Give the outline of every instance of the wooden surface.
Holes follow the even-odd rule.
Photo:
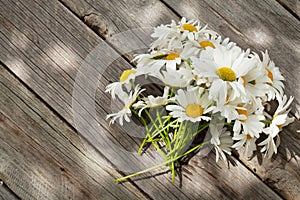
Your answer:
[[[279,0],[278,2],[293,15],[299,20],[300,18],[300,1],[298,0]]]
[[[3,200],[9,199],[10,200],[15,200],[20,199],[4,184],[1,180],[0,183],[0,199]]]
[[[120,174],[109,165],[103,158],[96,154],[94,150],[82,142],[75,132],[56,116],[36,97],[1,66],[1,83],[0,87],[1,95],[0,131],[1,143],[1,166],[0,170],[1,178],[5,184],[19,196],[23,199],[90,199],[119,199],[126,196],[131,199],[139,199],[144,196],[130,184],[121,185],[113,182]]]
[[[123,42],[115,39],[115,35],[134,28],[156,26],[162,23],[169,23],[171,19],[178,20],[182,15],[191,18],[199,18],[203,24],[209,23],[210,27],[223,35],[231,38],[244,48],[250,47],[256,51],[268,49],[276,64],[280,66],[286,79],[287,93],[296,97],[293,106],[293,114],[298,116],[299,109],[300,45],[299,22],[297,15],[297,1],[240,1],[193,1],[123,0],[119,1],[65,0],[58,1],[34,0],[16,1],[0,0],[0,42],[1,46],[0,57],[1,64],[0,87],[0,178],[7,187],[1,187],[3,199],[19,198],[24,199],[233,199],[300,199],[300,172],[299,168],[300,132],[300,124],[298,120],[289,126],[282,134],[282,145],[278,154],[273,161],[261,163],[259,155],[249,161],[235,155],[236,166],[231,166],[228,170],[226,162],[215,164],[213,152],[206,158],[194,157],[188,166],[184,166],[181,186],[178,179],[175,185],[171,185],[169,173],[160,175],[146,174],[146,178],[133,180],[122,184],[116,184],[112,181],[125,173],[117,167],[119,162],[124,163],[129,162],[120,156],[117,149],[106,151],[98,146],[104,143],[97,138],[97,134],[103,134],[107,140],[113,140],[115,144],[129,151],[136,151],[140,141],[128,135],[117,125],[109,127],[105,117],[110,110],[110,98],[104,91],[105,85],[116,80],[123,69],[130,68],[130,63],[126,60],[132,58],[133,52],[128,52]],[[95,84],[94,80],[98,81],[95,95],[96,117],[83,109],[78,116],[84,125],[90,123],[89,119],[101,125],[96,129],[87,129],[83,135],[78,129],[72,106],[83,102],[91,100],[87,87]],[[85,63],[87,57],[99,43],[105,51],[95,52],[113,63],[104,71],[104,75],[99,81],[97,76],[106,66],[94,60]],[[89,69],[87,82],[81,83],[86,85],[78,91],[83,100],[74,95],[75,82],[80,75],[84,62]],[[140,46],[149,44],[150,40],[148,32],[132,36],[138,38],[133,45]],[[150,155],[141,157],[133,157],[145,167],[154,162]],[[126,52],[125,58],[119,52]]]

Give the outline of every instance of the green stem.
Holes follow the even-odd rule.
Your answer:
[[[163,128],[158,131],[159,132],[154,132],[153,135],[148,139],[153,139],[154,138],[158,135],[163,131],[172,125],[179,120],[177,120],[177,119],[173,121]]]
[[[204,127],[202,127],[198,130],[197,131],[194,136],[195,137],[196,136],[206,128],[208,127],[210,123],[207,123],[202,126]]]
[[[170,140],[168,134],[168,130],[166,129],[163,131],[164,133],[162,137],[165,142],[167,147],[169,148],[170,146]],[[160,126],[160,127],[164,127],[164,123],[162,122],[160,113],[157,108],[156,112],[157,118],[159,122]]]
[[[268,125],[272,123],[272,121],[266,120],[261,120],[259,121],[267,125]]]
[[[160,168],[169,164],[185,156],[201,147],[209,143],[209,141],[205,142],[196,146],[183,154],[171,159],[171,160],[165,162],[160,164],[144,170],[138,172],[124,177],[119,178],[115,180],[116,183],[124,181],[127,179],[131,178],[144,173]]]

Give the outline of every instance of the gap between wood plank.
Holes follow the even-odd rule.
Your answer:
[[[294,17],[299,21],[300,21],[300,18],[297,13],[296,13],[287,5],[281,1],[279,0],[275,0],[285,9]]]
[[[56,116],[61,120],[73,131],[78,134],[78,133],[75,127],[72,125],[61,115],[52,107],[45,101],[33,90],[21,79],[15,74],[0,60],[0,65],[2,65],[8,72],[11,75],[15,78],[27,89],[40,101],[52,112],[53,112],[55,116]],[[89,140],[85,140],[85,142],[93,148],[100,156],[104,158],[104,160],[112,166],[121,176],[125,176],[127,174],[125,174],[116,167],[110,160],[106,158],[106,156],[101,153]],[[150,200],[154,199],[152,198],[144,191],[133,181],[129,179],[128,182],[130,183],[140,191],[144,196]],[[82,151],[79,149],[71,143],[74,147],[80,151]],[[14,194],[19,198],[15,193]]]
[[[100,107],[102,106],[100,105],[99,105]],[[89,28],[89,27],[88,26],[88,28]]]
[[[6,185],[5,181],[0,179],[0,198],[2,196],[4,198],[5,197],[9,197],[10,199],[2,199],[5,200],[14,200],[16,199],[21,200],[21,198],[15,193]],[[1,195],[5,195],[7,196],[3,196]],[[3,191],[4,189],[5,191],[5,192]]]
[[[108,42],[106,38],[96,31],[85,22],[84,17],[88,16],[88,15],[95,14],[92,12],[87,15],[81,16],[80,16],[68,7],[62,0],[58,0],[58,2],[62,4],[62,6],[63,6],[70,12],[79,19],[97,35],[107,44],[115,51],[124,59],[133,67],[135,66],[131,63],[129,58],[124,55],[110,43]]]
[[[52,131],[63,133],[60,131],[65,131],[65,129],[58,129],[60,130],[56,129],[62,127],[56,127],[55,128],[56,124],[51,124],[53,122],[52,119],[56,119],[57,121],[55,122],[59,121],[59,120],[55,114],[50,111],[48,107],[40,102],[36,96],[29,91],[27,91],[25,86],[24,85],[19,83],[17,79],[6,70],[4,66],[2,67],[3,73],[5,69],[5,75],[4,79],[8,78],[7,80],[13,79],[13,82],[10,82],[15,84],[19,87],[25,88],[25,93],[29,92],[28,95],[34,99],[34,101],[38,103],[37,105],[44,105],[41,107],[43,107],[41,112],[40,112],[35,109],[39,109],[39,107],[30,106],[30,102],[28,105],[28,101],[24,100],[18,96],[19,101],[26,105],[24,106],[31,109],[30,111],[33,111],[35,115],[36,115],[41,119],[41,123],[38,123],[38,125],[45,123]],[[79,142],[78,148],[79,147],[81,147],[81,142],[77,136],[71,129],[71,128],[62,121],[60,121],[59,124],[63,124],[67,130],[66,134],[72,133],[72,139],[71,141],[69,138],[65,138],[69,140],[66,140],[63,139],[66,143],[69,148],[70,148],[69,144],[76,148],[76,152],[78,149],[80,153],[81,154],[89,160],[85,160],[87,161],[92,162],[88,164],[93,164],[98,165],[98,170],[102,168],[91,156],[87,156],[86,152],[81,151],[75,146],[74,146],[72,141]],[[124,191],[128,191],[135,195],[139,194],[138,195],[140,199],[142,197],[146,199],[148,198],[143,195],[142,195],[138,189],[131,184],[129,183],[125,185],[131,185],[124,190]],[[112,176],[112,182],[109,183],[109,185],[114,185],[115,189],[119,187],[119,186],[116,186],[113,182],[113,177],[117,177],[120,175],[114,169],[111,171],[104,167],[105,174],[110,175],[111,178]],[[11,89],[16,85],[9,85],[10,83],[8,85],[4,85],[10,92],[14,95],[17,95],[14,90]],[[114,195],[115,191],[111,190],[105,190],[110,193],[108,194]],[[23,109],[23,106],[21,106],[17,105],[19,109],[21,109],[24,113],[28,114]],[[52,162],[56,164],[60,161],[56,160],[57,162]],[[65,137],[65,133],[60,135]],[[22,126],[17,128],[22,129]],[[98,158],[98,156],[102,159],[103,158],[98,155],[97,155]],[[65,170],[60,169],[60,170],[65,172]],[[49,118],[50,119],[50,123],[49,123],[48,119]],[[27,99],[27,96],[25,96],[25,99]],[[49,155],[45,155],[46,158]],[[87,148],[90,149],[89,145]],[[85,149],[86,148],[82,146],[82,148],[84,148]],[[95,180],[96,181],[93,177],[91,178]],[[15,102],[12,100],[11,98],[12,102]],[[104,161],[105,165],[108,165],[105,163]],[[123,187],[121,185],[120,188]],[[19,91],[18,88],[17,91]],[[12,120],[11,117],[10,120]],[[58,151],[60,151],[59,148]],[[33,150],[30,151],[33,152]],[[89,177],[91,177],[90,174]],[[8,87],[11,86],[13,87]],[[47,113],[46,115],[44,114]],[[50,115],[48,114],[51,113]],[[51,162],[50,165],[52,164]]]

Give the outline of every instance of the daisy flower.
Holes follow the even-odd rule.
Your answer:
[[[206,49],[207,48],[215,48],[216,45],[214,41],[211,41],[211,40],[207,38],[204,38],[199,41],[194,40],[190,41],[187,41],[185,45],[181,54],[184,59],[190,58],[190,57],[194,56],[198,57],[199,56],[201,51]]]
[[[252,137],[254,137],[259,138],[259,134],[262,133],[265,126],[265,124],[260,121],[265,119],[265,118],[263,114],[255,113],[249,113],[247,109],[248,108],[243,107],[240,105],[239,104],[236,108],[237,113],[239,114],[237,119],[236,119],[233,127],[234,135],[234,136],[238,135],[241,131],[243,128],[243,131],[250,135]]]
[[[254,150],[255,152],[256,148],[256,143],[257,138],[253,137],[248,134],[244,132],[242,132],[242,133],[233,137],[232,139],[238,141],[233,146],[232,144],[232,148],[236,148],[234,149],[238,150],[242,147],[245,146],[244,155],[245,157],[249,157],[252,156]]]
[[[211,48],[215,49],[217,47],[221,45],[229,49],[235,46],[235,43],[229,41],[229,37],[224,40],[221,39],[221,36],[216,36],[216,37],[204,35],[204,37],[202,37],[197,40],[195,40],[187,41],[184,46],[183,50],[181,54],[183,59],[189,58],[193,56],[199,57],[201,51],[208,49],[206,48]]]
[[[150,50],[151,49],[163,49],[174,50],[174,48],[181,49],[183,48],[183,45],[181,41],[181,34],[179,29],[175,21],[173,19],[171,23],[172,24],[165,25],[161,25],[155,28],[154,29],[154,33],[150,36],[157,39],[151,44]]]
[[[131,88],[131,84],[130,81],[135,79],[136,76],[140,75],[140,73],[137,73],[137,70],[132,68],[133,69],[123,71],[120,77],[119,82],[114,82],[106,86],[106,88],[105,92],[111,93],[112,98],[115,99],[117,94],[117,96],[123,95],[124,92],[122,87],[125,86],[128,92]]]
[[[246,95],[243,83],[242,77],[246,75],[248,72],[254,68],[256,64],[256,60],[251,58],[245,57],[245,53],[238,47],[234,47],[228,50],[225,46],[221,46],[215,49],[210,48],[200,54],[200,58],[192,58],[192,63],[195,67],[194,74],[198,75],[205,77],[213,78],[213,80],[210,88],[209,97],[218,103],[216,104],[220,106],[225,104],[229,88],[233,88],[233,99],[239,97],[245,98]]]
[[[191,70],[183,68],[180,67],[179,70],[172,70],[168,69],[165,71],[163,71],[156,76],[158,78],[166,85],[175,88],[183,88],[188,86],[194,78],[194,75],[193,75]]]
[[[138,55],[134,58],[132,62],[137,62],[137,71],[141,71],[146,75],[155,75],[159,74],[160,70],[165,64],[166,63],[165,60],[159,59],[158,58],[164,57],[167,55],[156,52],[152,52],[151,54],[144,54]]]
[[[288,99],[287,101],[287,97],[285,94],[281,99],[281,97],[277,95],[276,98],[279,104],[273,116],[272,115],[272,120],[270,126],[264,129],[264,133],[268,135],[267,139],[266,139],[259,144],[260,146],[264,146],[263,147],[261,151],[266,153],[267,157],[272,157],[273,153],[277,154],[277,148],[280,144],[279,133],[282,129],[282,127],[286,126],[294,121],[294,117],[288,117],[288,114],[290,110],[287,110],[294,98],[295,97],[290,97],[289,101]],[[276,143],[274,140],[277,138]]]
[[[167,105],[166,108],[174,118],[178,118],[178,121],[181,122],[187,120],[194,122],[197,122],[203,120],[208,121],[212,118],[204,115],[210,112],[215,108],[211,106],[211,102],[208,98],[208,94],[206,92],[205,93],[203,88],[194,88],[192,89],[187,91],[180,89],[178,91],[174,99],[179,104],[175,105]]]
[[[166,25],[162,25],[154,29],[154,33],[151,36],[154,38],[158,38],[151,44],[151,49],[166,49],[171,50],[178,49],[182,49],[183,47],[182,41],[183,41],[188,38],[188,39],[193,40],[195,37],[194,33],[198,32],[200,30],[200,26],[198,21],[187,21],[186,18],[182,18],[180,22],[177,25],[176,22],[172,20],[171,24]]]
[[[267,89],[268,100],[273,100],[277,96],[278,92],[281,97],[283,94],[284,85],[282,81],[284,80],[284,78],[280,72],[278,67],[275,66],[274,62],[270,60],[268,53],[268,51],[264,52],[266,53],[262,53],[263,57],[263,61],[259,61],[259,63],[267,72],[267,76],[269,80],[267,83],[269,84],[268,91]]]
[[[171,24],[166,25],[162,25],[154,29],[154,33],[151,36],[154,38],[158,38],[151,44],[151,49],[162,49],[175,50],[182,49],[184,41],[189,40],[191,40],[190,41],[205,37],[209,34],[215,36],[217,35],[217,33],[211,30],[207,30],[205,26],[201,28],[199,21],[195,20],[192,20],[188,21],[183,17],[177,25],[176,22],[172,20]]]
[[[197,33],[200,29],[200,23],[198,21],[194,20],[187,21],[186,18],[183,17],[179,23],[179,29],[181,30],[182,34],[182,40],[186,39],[187,37],[190,40],[194,40],[196,35],[196,39],[198,35]]]
[[[266,69],[259,64],[251,70],[244,76],[242,76],[243,82],[243,84],[245,88],[247,99],[254,101],[258,98],[256,97],[260,97],[264,98],[266,96],[269,85],[266,83],[270,80],[269,79],[267,75],[268,73]],[[255,54],[255,59],[257,59],[259,63],[259,59],[259,58],[257,54]]]
[[[162,69],[167,69],[176,70],[177,66],[181,65],[182,59],[180,53],[181,52],[174,52],[168,51],[164,49],[165,50],[151,52],[151,54],[144,54],[136,56],[133,60],[133,61],[137,61],[137,70],[141,70],[144,74],[157,75],[160,71]]]
[[[232,88],[228,90],[227,96],[225,104],[221,106],[217,106],[214,111],[214,113],[219,112],[227,121],[229,123],[233,120],[237,119],[239,117],[239,113],[238,113],[236,108],[240,105],[244,103],[241,98],[237,98],[233,99],[232,98],[231,92],[232,94],[233,90]]]
[[[219,130],[217,126],[211,126],[210,129],[209,129],[212,136],[210,143],[214,146],[216,154],[216,162],[218,162],[220,156],[220,154],[224,161],[226,161],[227,160],[225,154],[231,155],[231,147],[233,143],[233,141],[229,131],[225,131],[227,130],[224,128],[221,130]]]
[[[168,103],[169,89],[170,89],[167,85],[164,89],[164,91],[163,96],[154,97],[153,95],[149,95],[148,97],[144,97],[142,100],[144,101],[138,101],[137,103],[133,104],[133,107],[136,109],[140,109],[139,112],[139,116],[141,116],[142,111],[146,108],[152,108],[160,106],[163,106],[167,104]]]
[[[130,93],[128,94],[124,92],[123,92],[121,96],[119,96],[120,100],[122,101],[124,105],[122,109],[118,112],[116,113],[108,114],[106,119],[113,118],[110,120],[110,124],[114,123],[118,118],[119,120],[120,125],[123,125],[123,121],[125,118],[125,121],[130,122],[131,110],[132,109],[130,109],[133,103],[134,103],[141,92],[145,91],[145,89],[141,89],[139,85],[137,85],[134,90],[135,91],[130,91]]]
[[[181,64],[181,60],[182,60],[179,53],[170,53],[166,55],[165,60],[166,67],[167,69],[176,70],[177,65],[180,65]]]

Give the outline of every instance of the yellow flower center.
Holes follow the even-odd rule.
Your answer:
[[[136,72],[136,70],[132,70],[134,69],[130,70],[127,70],[123,71],[123,72],[120,77],[120,82],[125,82],[131,74],[135,74]]]
[[[183,24],[183,26],[182,26],[184,30],[188,30],[190,32],[197,31],[197,29],[194,25],[190,24]]]
[[[248,133],[246,137],[248,141],[249,140],[252,139],[252,138]]]
[[[267,75],[271,80],[272,82],[273,80],[273,74],[267,67],[266,69],[268,74]]]
[[[282,129],[283,125],[284,124],[281,124],[276,126],[280,129]]]
[[[223,80],[226,81],[231,81],[231,82],[236,80],[236,76],[235,72],[230,68],[225,66],[220,68],[216,71],[216,72],[219,77]]]
[[[200,105],[196,104],[189,104],[186,108],[186,115],[193,118],[198,118],[196,117],[202,116],[203,112],[203,108]]]
[[[244,76],[240,77],[243,79],[244,83],[243,84],[245,88],[247,83],[246,81],[246,77]]]
[[[177,53],[171,53],[173,54],[168,54],[165,59],[168,60],[173,60],[181,56]]]
[[[202,47],[200,48],[206,49],[206,47],[210,47],[215,48],[214,44],[212,42],[208,41],[202,41],[198,44]]]
[[[283,126],[283,124],[280,124],[276,125],[280,130]],[[276,115],[275,113],[272,119],[273,120],[278,116],[277,112]]]
[[[245,122],[248,117],[248,111],[243,109],[236,109],[236,111],[237,111],[239,115],[245,115],[246,117],[246,119],[244,120],[240,120],[241,122]]]

